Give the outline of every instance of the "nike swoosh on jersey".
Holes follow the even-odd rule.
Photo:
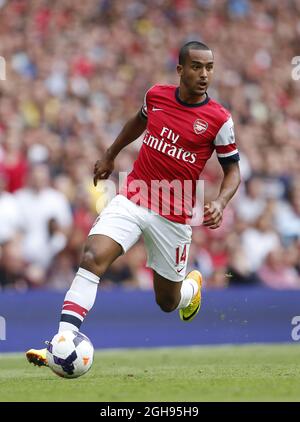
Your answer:
[[[152,107],[152,111],[163,111],[163,109],[154,107]]]

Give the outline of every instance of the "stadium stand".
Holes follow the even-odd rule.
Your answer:
[[[300,18],[300,1],[294,0],[285,2],[237,0],[160,0],[142,1],[94,0],[79,2],[71,0],[50,1],[0,0],[0,54],[6,61],[6,81],[0,81],[0,289],[50,289],[65,290],[73,278],[84,241],[100,207],[101,195],[92,185],[92,172],[95,160],[112,142],[127,119],[140,108],[145,91],[155,83],[177,83],[176,68],[179,46],[192,39],[206,42],[214,51],[216,63],[214,82],[209,93],[232,112],[241,158],[243,184],[235,198],[226,210],[222,227],[214,231],[195,227],[189,262],[190,268],[199,268],[204,274],[206,288],[223,288],[233,285],[265,285],[278,289],[300,287],[300,82],[292,79],[292,57],[299,56]],[[121,284],[129,288],[151,289],[151,271],[145,267],[146,259],[143,244],[139,241],[125,257],[120,257],[102,279],[102,286],[109,288]],[[221,170],[214,155],[208,163],[204,173],[206,198],[212,198],[218,188]],[[111,177],[116,181],[119,171],[130,171],[141,143],[140,139],[122,151],[116,161],[115,172]]]

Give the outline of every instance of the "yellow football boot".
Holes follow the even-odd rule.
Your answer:
[[[37,350],[35,349],[31,349],[26,352],[26,357],[29,363],[33,363],[36,366],[48,366],[48,364],[46,356],[46,348]]]
[[[181,309],[179,309],[179,314],[182,321],[188,322],[193,320],[199,311],[201,306],[201,294],[202,280],[202,276],[200,272],[196,270],[192,270],[186,277],[186,279],[190,278],[196,281],[198,285],[198,290],[197,292],[192,299],[190,304],[185,308]]]

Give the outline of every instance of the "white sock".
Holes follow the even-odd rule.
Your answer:
[[[198,292],[198,287],[199,289],[197,282],[193,279],[188,279],[188,278],[183,280],[181,288],[181,298],[179,304],[178,303],[177,309],[181,309],[185,308],[190,304],[192,299],[197,292]]]
[[[97,292],[99,281],[99,277],[89,271],[80,267],[77,273],[68,292],[66,294],[63,306],[59,328],[59,332],[61,331],[68,330],[79,331],[81,325],[89,310],[93,307]]]

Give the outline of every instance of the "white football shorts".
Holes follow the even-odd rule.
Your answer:
[[[100,213],[90,231],[89,235],[105,235],[111,238],[121,245],[124,254],[138,241],[141,235],[143,236],[147,254],[147,267],[154,269],[157,273],[171,281],[181,281],[185,278],[188,258],[192,235],[192,229],[190,225],[173,222],[146,208],[135,204],[123,195],[117,194]]]

